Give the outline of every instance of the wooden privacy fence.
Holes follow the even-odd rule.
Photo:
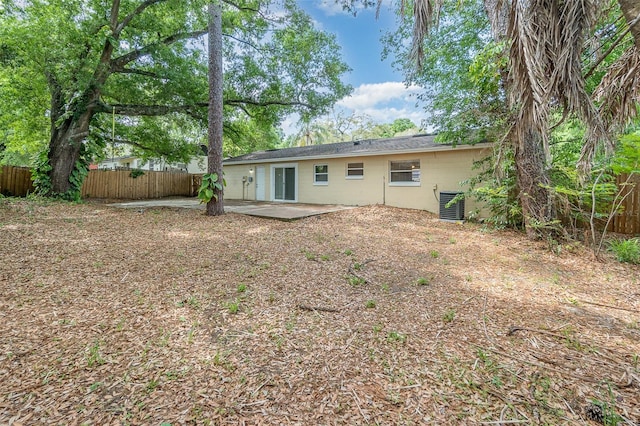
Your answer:
[[[172,196],[192,196],[193,175],[186,173],[178,173],[146,171],[141,175],[134,178],[132,172],[123,170],[115,171],[93,170],[88,175],[82,187],[82,198],[89,198],[145,199]]]
[[[99,170],[90,170],[82,188],[82,198],[147,199],[174,196],[196,196],[202,175],[182,173],[146,171],[135,179],[130,170],[109,171]],[[640,234],[640,175],[634,174],[627,183],[628,175],[621,175],[617,177],[617,183],[622,189],[622,195],[627,195],[622,205],[622,211],[614,216],[608,230],[612,232],[624,234]],[[3,166],[0,169],[0,194],[12,196],[25,196],[34,190],[29,169],[21,167]]]
[[[635,174],[631,176],[622,174],[617,177],[617,183],[621,190],[621,196],[626,196],[622,204],[621,212],[615,214],[608,229],[609,231],[624,234],[640,234],[640,174]]]
[[[35,191],[31,179],[31,172],[29,168],[24,167],[2,166],[0,169],[0,194],[7,196],[25,196],[29,193]]]
[[[84,198],[144,199],[158,198],[170,196],[195,196],[197,191],[196,184],[201,175],[182,173],[145,171],[144,173],[134,178],[131,170],[112,171],[98,170],[90,170],[83,184],[81,195]],[[12,196],[25,196],[34,190],[32,183],[30,170],[26,168],[7,166],[3,166],[0,171],[0,194]]]

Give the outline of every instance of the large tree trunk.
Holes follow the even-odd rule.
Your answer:
[[[542,136],[533,129],[529,129],[524,134],[521,140],[516,144],[515,157],[515,164],[519,189],[519,195],[526,233],[530,238],[537,239],[544,236],[555,236],[555,227],[551,224],[557,218],[557,214],[554,201],[549,187],[550,183]]]
[[[51,136],[49,144],[48,160],[50,168],[48,174],[51,185],[48,195],[59,195],[66,196],[71,195],[69,191],[74,189],[70,178],[80,157],[83,142],[88,135],[90,122],[93,116],[92,110],[86,106],[87,104],[80,105],[76,104],[72,106],[73,115],[63,120],[61,124],[57,121],[63,112],[62,99],[55,89],[52,98],[51,123]],[[83,112],[77,111],[83,108]]]
[[[618,0],[618,2],[625,18],[630,27],[631,34],[633,35],[636,48],[640,49],[640,2],[637,0]]]
[[[75,123],[66,124],[51,135],[49,146],[48,160],[51,168],[49,175],[51,186],[51,193],[47,195],[60,195],[67,194],[72,188],[70,178],[80,154],[82,141],[77,141],[73,138],[76,128]]]
[[[221,184],[223,180],[222,157],[223,115],[223,80],[222,57],[222,8],[219,0],[212,0],[209,5],[209,59],[209,98],[208,121],[208,174],[216,173]],[[220,215],[224,213],[223,189],[214,191],[216,196],[207,203],[206,215]]]

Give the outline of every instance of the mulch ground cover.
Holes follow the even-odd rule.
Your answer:
[[[418,424],[640,424],[640,267],[605,258],[598,260],[578,242],[550,248],[515,232],[490,230],[480,224],[443,222],[427,212],[376,206],[362,207],[286,223],[230,213],[220,217],[206,217],[201,211],[170,209],[122,210],[95,203],[75,204],[7,198],[0,200],[0,424],[143,424],[158,425],[209,424],[285,425]]]

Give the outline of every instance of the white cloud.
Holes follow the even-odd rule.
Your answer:
[[[411,102],[415,104],[416,100],[415,97],[421,90],[417,85],[406,87],[404,83],[400,82],[383,82],[385,83],[366,84],[362,84],[354,90],[353,94],[339,101],[338,105],[357,111],[383,104],[399,101],[405,103]]]
[[[317,7],[322,11],[323,11],[326,16],[331,16],[348,13],[343,9],[342,5],[334,0],[322,0],[318,2]]]
[[[344,116],[352,115],[369,117],[375,124],[391,123],[398,118],[408,118],[418,126],[422,126],[422,121],[427,117],[427,113],[422,106],[417,105],[417,95],[423,91],[419,86],[411,86],[407,87],[401,82],[386,82],[371,84],[362,84],[355,89],[353,94],[338,101],[335,107],[335,111],[342,111]],[[295,133],[298,126],[299,115],[293,115],[288,117],[282,122],[281,127],[286,136]],[[325,118],[330,120],[332,116],[328,114]]]
[[[423,120],[426,118],[424,110],[420,108],[405,108],[386,107],[382,108],[371,108],[365,109],[357,114],[363,114],[371,118],[374,123],[391,123],[395,120],[401,118],[409,118],[416,126],[421,126]]]

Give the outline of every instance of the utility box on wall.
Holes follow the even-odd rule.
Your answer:
[[[441,191],[439,199],[439,218],[442,220],[456,221],[460,221],[464,220],[464,199],[462,199],[453,204],[449,207],[446,207],[448,203],[454,199],[457,196],[462,193],[458,192],[448,191]]]

